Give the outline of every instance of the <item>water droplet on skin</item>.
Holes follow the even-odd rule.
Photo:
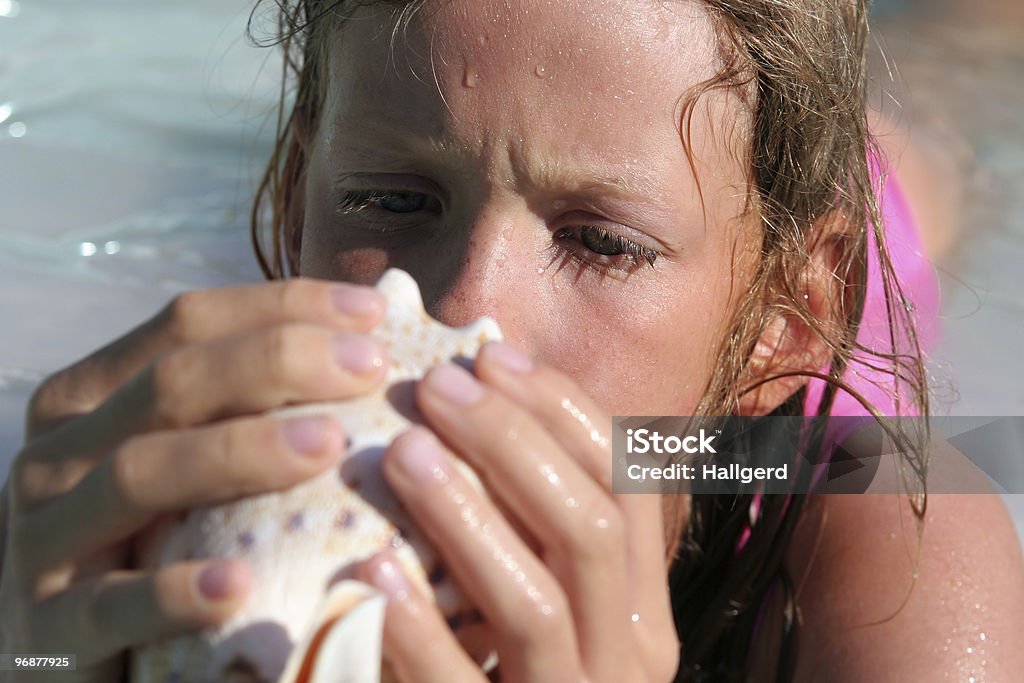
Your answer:
[[[478,41],[479,45],[483,46],[484,45],[488,42],[488,38],[484,35],[482,35],[478,37]]]
[[[481,78],[479,72],[469,69],[464,73],[463,85],[468,88],[473,88],[479,85]]]
[[[535,68],[534,72],[537,77],[544,78],[546,71],[545,67],[543,65],[539,65]]]

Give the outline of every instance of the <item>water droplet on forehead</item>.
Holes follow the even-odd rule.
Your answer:
[[[477,86],[481,79],[479,72],[472,69],[467,69],[464,75],[463,81],[463,85],[468,88],[473,88]]]
[[[536,65],[534,72],[537,77],[544,78],[546,71],[545,67],[542,65]]]

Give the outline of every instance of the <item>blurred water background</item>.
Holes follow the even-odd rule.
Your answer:
[[[248,245],[247,216],[255,180],[270,150],[280,68],[274,51],[250,47],[244,38],[250,0],[0,0],[0,476],[22,442],[22,414],[32,388],[47,374],[80,357],[143,320],[179,291],[261,279]],[[1024,326],[1024,60],[1024,3],[939,0],[890,0],[875,3],[876,79],[886,92],[879,101],[920,139],[950,149],[965,196],[959,238],[939,264],[943,290],[943,337],[929,360],[939,391],[937,410],[952,415],[1024,415],[1024,366],[1019,349]],[[1024,496],[1006,496],[1024,536]]]

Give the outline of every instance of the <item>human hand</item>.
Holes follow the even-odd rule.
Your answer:
[[[293,485],[324,470],[341,457],[345,444],[340,425],[326,417],[283,419],[258,415],[269,409],[306,402],[347,399],[376,387],[386,374],[384,349],[364,335],[383,319],[385,299],[370,288],[301,279],[183,294],[151,320],[96,353],[49,378],[33,396],[27,418],[27,441],[11,468],[0,505],[0,652],[75,654],[77,671],[39,673],[34,680],[117,682],[124,673],[124,651],[137,644],[220,623],[244,601],[252,576],[239,560],[189,561],[150,572],[131,570],[132,538],[157,519],[192,508]]]
[[[472,602],[479,608],[496,644],[501,680],[528,683],[582,681],[671,681],[676,671],[679,649],[668,595],[666,552],[660,496],[611,493],[610,420],[563,374],[529,359],[507,345],[491,343],[480,350],[474,376],[453,364],[434,368],[417,387],[418,406],[440,441],[427,429],[415,428],[397,438],[384,456],[384,472],[393,490],[434,545]],[[405,579],[393,558],[384,552],[360,566],[360,576],[389,595],[384,648],[390,667],[401,683],[480,682],[487,678],[460,645],[440,612]],[[473,466],[492,497],[483,496],[460,475],[446,449]]]

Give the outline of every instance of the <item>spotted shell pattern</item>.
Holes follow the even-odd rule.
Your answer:
[[[279,415],[330,414],[342,424],[349,439],[348,455],[339,466],[291,489],[192,511],[179,519],[165,521],[140,541],[140,565],[147,569],[189,559],[232,556],[244,558],[254,573],[254,590],[244,607],[222,626],[138,648],[132,654],[133,683],[281,683],[335,681],[375,683],[380,680],[380,638],[385,604],[383,598],[369,587],[351,579],[352,565],[383,549],[393,548],[407,575],[424,589],[430,585],[441,609],[453,620],[468,606],[436,565],[436,555],[420,538],[383,481],[379,468],[379,456],[394,437],[416,419],[411,386],[429,367],[451,359],[472,358],[484,342],[502,339],[497,324],[487,317],[461,328],[449,328],[432,319],[424,310],[418,287],[409,274],[392,268],[376,285],[389,301],[386,319],[373,334],[387,346],[391,362],[388,379],[379,391],[353,401],[310,405],[275,412]],[[313,672],[298,672],[313,661]]]

